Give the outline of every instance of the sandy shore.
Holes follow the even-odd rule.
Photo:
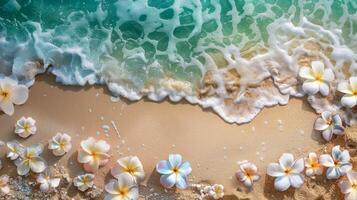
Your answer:
[[[154,172],[155,164],[159,161],[167,158],[169,153],[179,153],[192,164],[193,171],[190,177],[193,182],[219,183],[224,185],[226,194],[234,194],[242,188],[233,175],[238,168],[237,161],[248,160],[256,164],[263,175],[269,163],[277,160],[283,152],[291,152],[297,157],[305,157],[307,153],[321,147],[321,136],[313,130],[313,125],[316,115],[304,100],[294,99],[290,100],[288,106],[280,106],[264,109],[253,122],[244,125],[228,124],[210,110],[204,110],[199,106],[186,103],[154,102],[143,100],[136,102],[130,102],[123,100],[116,102],[111,102],[109,93],[102,87],[84,87],[61,86],[55,83],[52,76],[40,76],[33,87],[31,87],[29,99],[25,105],[16,107],[15,114],[10,117],[0,113],[1,133],[0,140],[7,141],[15,139],[25,144],[41,143],[46,144],[48,140],[58,132],[65,132],[71,135],[73,140],[73,149],[69,154],[56,159],[49,150],[45,151],[44,156],[51,166],[56,163],[67,167],[72,178],[84,170],[76,161],[79,142],[90,136],[108,141],[111,145],[111,162],[101,169],[96,175],[96,184],[101,186],[112,177],[108,174],[110,168],[118,158],[129,155],[137,155],[143,163],[147,176],[145,184],[159,184],[158,175]],[[13,125],[21,116],[30,116],[37,120],[38,133],[24,141],[13,133]],[[264,176],[250,193],[259,196],[264,196],[264,185],[266,181]],[[5,165],[0,174],[7,173],[15,174],[13,164],[5,161]],[[111,127],[107,135],[103,130],[102,125],[107,125]],[[112,122],[118,127],[119,134],[113,129]],[[3,150],[0,157],[4,156]]]

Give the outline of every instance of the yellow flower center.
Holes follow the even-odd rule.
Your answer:
[[[29,132],[30,126],[28,123],[25,123],[23,127],[23,128],[25,132]]]
[[[5,90],[4,90],[0,92],[0,96],[2,96],[4,100],[7,100],[10,96],[10,92]]]
[[[59,144],[60,148],[63,149],[64,149],[64,148],[66,144],[66,142],[64,141],[60,141]]]
[[[119,192],[120,196],[124,197],[127,196],[128,192],[129,194],[129,189],[127,187],[123,187],[118,189],[118,194]]]
[[[246,176],[250,179],[252,179],[252,176],[256,175],[255,174],[255,173],[252,169],[248,168],[246,168],[245,171]]]
[[[177,174],[179,171],[180,170],[176,167],[175,167],[172,169],[173,173]]]
[[[284,171],[285,174],[289,174],[293,171],[292,170],[289,166],[289,168],[286,168]]]
[[[340,161],[338,160],[334,160],[334,165],[336,166],[340,166]]]
[[[128,165],[127,166],[125,170],[127,172],[131,174],[134,174],[136,171],[136,167],[134,165],[130,164]]]

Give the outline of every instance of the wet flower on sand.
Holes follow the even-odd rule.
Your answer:
[[[327,167],[326,175],[328,179],[336,179],[346,174],[346,172],[347,172],[352,169],[352,164],[348,161],[350,161],[350,156],[348,151],[346,150],[341,151],[340,146],[338,145],[332,148],[332,156],[328,154],[321,155],[319,160],[322,165],[326,167]]]
[[[9,180],[9,176],[7,175],[3,175],[1,176],[0,177],[0,191],[4,194],[8,194],[10,191],[10,189],[8,185]]]
[[[68,134],[64,133],[57,133],[49,142],[48,148],[54,152],[52,153],[56,156],[61,156],[69,152],[72,147],[71,142],[71,138]]]
[[[75,185],[78,189],[79,190],[83,192],[90,188],[92,188],[94,184],[94,177],[96,177],[92,174],[88,173],[87,174],[81,175],[74,178],[73,181],[74,187]]]
[[[106,192],[109,193],[105,196],[104,200],[134,200],[138,199],[139,196],[138,187],[135,182],[135,180],[129,173],[123,172],[125,173],[122,173],[117,176],[117,180],[113,180],[108,183],[105,187]]]
[[[156,166],[156,169],[158,173],[162,174],[161,178],[160,179],[160,183],[166,188],[171,188],[176,185],[177,188],[182,189],[186,189],[188,185],[187,182],[187,177],[191,172],[192,170],[189,162],[185,161],[182,161],[182,156],[178,154],[170,154],[168,160],[163,160],[159,162]]]
[[[211,189],[208,194],[214,199],[218,199],[223,198],[224,194],[224,186],[219,184],[216,184],[212,186]]]
[[[102,140],[96,141],[94,138],[90,137],[80,143],[81,149],[78,153],[78,160],[79,162],[84,164],[84,169],[88,172],[94,172],[98,170],[100,166],[104,165],[108,162],[110,157],[108,153],[110,149],[110,145],[106,142]]]
[[[325,69],[325,68],[324,64],[320,61],[313,61],[311,64],[311,68],[307,67],[302,67],[299,72],[299,76],[303,78],[305,80],[302,87],[304,91],[308,94],[312,95],[317,93],[320,92],[323,96],[327,96],[329,93],[329,83],[334,80],[334,75],[333,71],[329,68]]]
[[[357,103],[357,77],[350,77],[349,80],[349,82],[346,81],[339,83],[337,90],[345,94],[341,99],[341,103],[342,105],[350,108],[354,107]]]
[[[340,187],[343,194],[345,194],[345,200],[356,200],[357,198],[357,172],[351,170],[346,173],[347,177],[347,181],[346,179],[340,181],[339,184]]]
[[[267,174],[276,178],[274,182],[274,187],[279,191],[283,191],[287,190],[290,186],[297,188],[301,187],[304,182],[304,180],[301,174],[301,173],[304,169],[304,161],[302,158],[297,160],[294,160],[294,156],[291,154],[287,153],[283,153],[279,160],[279,163],[270,163],[268,166],[267,170]]]
[[[27,87],[23,85],[19,85],[17,81],[7,77],[3,77],[5,78],[0,78],[0,110],[1,110],[8,115],[13,115],[14,111],[14,107],[13,104],[20,105],[25,103],[28,98],[28,89]]]
[[[315,130],[322,131],[322,135],[323,137],[326,141],[330,141],[333,135],[342,135],[344,131],[344,129],[342,125],[342,121],[339,115],[337,114],[333,114],[329,111],[324,111],[321,115],[315,122],[314,126]]]
[[[44,159],[40,156],[43,151],[43,146],[38,144],[34,144],[26,148],[23,154],[20,155],[20,158],[15,161],[15,163],[17,167],[17,173],[22,176],[27,174],[31,171],[36,173],[40,173],[44,171],[46,167],[46,163]]]
[[[19,156],[25,152],[25,147],[23,145],[16,141],[10,141],[12,142],[7,142],[7,149],[8,147],[7,158],[9,158],[11,160],[15,160],[20,157]]]
[[[145,178],[145,174],[142,163],[140,161],[138,157],[134,156],[129,156],[127,157],[122,158],[118,160],[117,159],[117,164],[111,169],[111,173],[116,179],[121,173],[125,173],[126,172],[133,176],[137,182],[137,183],[141,181]]]
[[[46,192],[48,191],[52,188],[54,188],[58,187],[60,182],[60,178],[58,178],[54,177],[52,171],[49,169],[47,169],[37,177],[37,181],[40,185],[40,189],[42,192]]]
[[[258,181],[260,178],[260,174],[259,176],[258,171],[256,165],[245,160],[239,163],[239,169],[236,174],[237,179],[243,183],[246,187],[252,187],[254,182]]]
[[[31,117],[25,118],[26,117],[22,117],[16,122],[15,126],[15,130],[14,132],[18,135],[23,138],[26,138],[30,136],[35,134],[37,130],[36,125],[35,126],[36,121],[32,118]]]
[[[318,155],[317,157],[316,153],[311,152],[310,154],[309,152],[308,158],[305,159],[305,165],[306,169],[305,174],[308,176],[321,175],[323,172],[323,167],[319,162]]]

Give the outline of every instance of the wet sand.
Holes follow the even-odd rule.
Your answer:
[[[248,160],[257,165],[263,177],[255,186],[253,193],[263,195],[263,190],[265,171],[268,163],[275,161],[285,152],[291,152],[297,157],[304,157],[309,152],[321,147],[321,135],[313,131],[313,123],[317,116],[305,101],[298,99],[291,99],[288,106],[279,106],[264,109],[251,123],[242,125],[228,124],[212,111],[203,109],[199,106],[186,103],[154,102],[143,100],[136,102],[129,102],[123,99],[118,102],[111,102],[109,92],[102,86],[89,87],[62,86],[54,82],[54,77],[42,75],[38,77],[34,86],[30,88],[30,98],[24,106],[16,106],[14,115],[10,117],[0,113],[1,140],[6,142],[15,139],[26,145],[40,142],[47,145],[47,141],[58,132],[65,132],[72,136],[73,146],[71,152],[62,157],[54,157],[47,147],[43,154],[49,165],[58,164],[67,167],[72,178],[83,171],[82,166],[76,162],[78,148],[80,141],[90,136],[108,141],[111,145],[111,161],[96,174],[96,184],[101,186],[111,178],[109,170],[118,158],[129,155],[137,155],[141,160],[147,173],[146,182],[150,181],[154,184],[159,184],[158,175],[154,172],[155,164],[159,161],[167,158],[170,153],[181,153],[184,159],[190,161],[193,169],[190,179],[194,182],[202,182],[224,184],[226,194],[233,194],[239,185],[234,176],[238,168],[237,161]],[[38,133],[25,140],[13,134],[13,125],[21,116],[32,116],[37,122]],[[12,163],[6,161],[0,174],[9,173],[16,173]],[[104,134],[103,125],[111,126],[108,134]],[[111,121],[116,124],[119,134],[113,128]],[[4,151],[1,151],[1,157],[4,162]]]

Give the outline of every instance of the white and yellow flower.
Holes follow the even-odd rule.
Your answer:
[[[33,118],[29,117],[28,118],[22,117],[16,122],[15,126],[15,130],[14,132],[18,135],[23,138],[26,138],[30,136],[35,134],[37,130],[37,128],[35,124],[36,122]]]
[[[96,141],[94,138],[90,137],[80,143],[81,149],[78,153],[78,162],[84,164],[84,169],[88,172],[94,172],[98,170],[100,166],[102,166],[106,164],[109,160],[110,156],[108,153],[110,149],[110,146],[106,141],[102,140]]]
[[[308,158],[305,159],[305,168],[306,166],[305,174],[308,176],[321,175],[323,172],[323,166],[319,163],[319,159],[316,153],[311,152],[310,154],[309,152]]]
[[[334,80],[334,75],[333,71],[329,68],[325,69],[325,68],[324,64],[320,61],[313,61],[311,64],[311,68],[307,67],[301,67],[300,71],[299,72],[299,76],[303,78],[305,80],[302,87],[305,93],[312,95],[317,93],[320,92],[323,96],[327,96],[329,93],[329,83]]]
[[[346,174],[348,171],[352,169],[352,165],[350,162],[350,156],[348,151],[344,150],[342,151],[339,145],[338,145],[334,147],[333,146],[331,155],[327,154],[321,155],[319,159],[320,163],[324,166],[328,168],[327,169],[326,173],[327,179],[337,179],[342,176]]]
[[[219,199],[223,198],[224,196],[224,186],[219,184],[214,184],[211,188],[211,189],[208,193],[212,198],[216,200]]]
[[[83,192],[94,186],[94,177],[96,177],[92,174],[88,173],[87,174],[81,175],[74,178],[73,181],[74,186],[78,188],[77,189]]]
[[[3,175],[1,176],[0,177],[0,191],[4,194],[8,194],[10,191],[10,187],[8,185],[9,180],[9,176],[7,175]]]
[[[40,190],[43,192],[48,192],[51,188],[55,188],[59,186],[60,182],[60,178],[56,177],[53,177],[53,174],[51,170],[49,169],[47,169],[37,177],[37,181],[40,185]]]
[[[25,147],[23,145],[16,141],[10,141],[12,142],[7,142],[7,149],[8,147],[7,158],[9,158],[11,160],[15,160],[19,158],[21,154],[23,154],[25,151]]]
[[[7,77],[1,78],[0,76],[0,110],[1,110],[8,115],[13,115],[14,111],[14,108],[13,104],[20,105],[25,103],[28,98],[28,89],[27,87],[23,85],[19,85],[17,81]]]
[[[17,167],[17,173],[22,176],[27,174],[31,171],[36,173],[40,173],[44,171],[46,168],[46,163],[44,159],[40,156],[43,151],[43,146],[38,144],[37,144],[29,146],[25,149],[24,153],[20,155],[20,158],[15,161],[15,163]]]
[[[340,116],[338,114],[334,114],[329,111],[325,111],[321,113],[321,117],[317,118],[314,125],[314,129],[322,132],[322,134],[323,138],[327,141],[329,141],[332,139],[333,135],[342,135],[344,134],[344,130]]]
[[[104,200],[137,200],[139,196],[138,187],[135,182],[131,174],[125,172],[118,175],[117,180],[113,180],[108,183],[105,187],[106,192],[109,193],[105,196]]]
[[[340,188],[342,193],[345,194],[345,200],[356,200],[357,198],[357,172],[352,170],[351,170],[346,173],[347,179],[341,180],[339,183]]]
[[[254,182],[258,181],[260,178],[260,174],[259,176],[258,171],[256,165],[245,160],[239,163],[239,169],[236,174],[237,179],[243,183],[246,187],[250,188],[252,187]]]
[[[122,158],[118,160],[117,159],[117,164],[111,169],[111,173],[116,179],[121,173],[125,173],[126,172],[133,176],[133,179],[134,177],[137,183],[138,183],[144,180],[145,176],[145,174],[143,166],[141,162],[137,156],[130,156]]]
[[[55,156],[61,156],[69,152],[72,147],[71,142],[71,138],[68,134],[64,133],[57,133],[49,142],[48,148],[52,151]]]
[[[337,90],[345,94],[341,99],[341,104],[346,107],[352,108],[353,107],[357,104],[357,77],[353,76],[354,77],[350,77],[348,82],[346,81],[339,83]]]

